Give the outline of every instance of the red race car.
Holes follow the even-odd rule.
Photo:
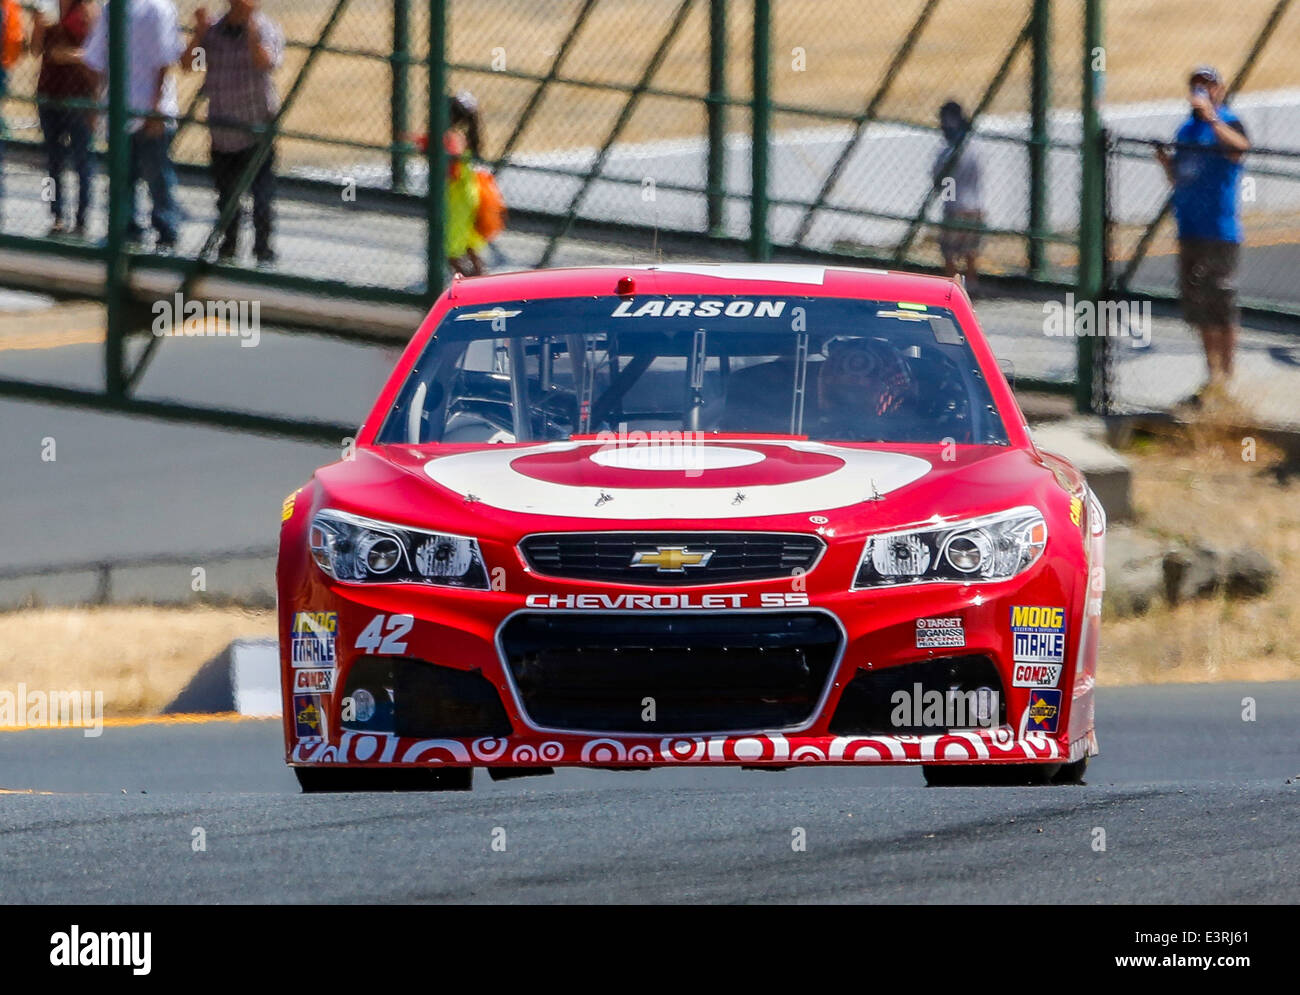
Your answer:
[[[1078,781],[1096,747],[1093,710],[1105,517],[1081,474],[1062,458],[1038,450],[960,286],[951,280],[883,271],[779,265],[653,266],[525,272],[456,281],[432,309],[381,392],[349,458],[325,467],[285,501],[277,572],[286,754],[305,790],[468,789],[476,766],[497,778],[549,772],[556,767],[643,768],[680,765],[919,764],[930,783]]]

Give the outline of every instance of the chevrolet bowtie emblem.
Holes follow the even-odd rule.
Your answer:
[[[714,550],[689,550],[684,546],[661,546],[652,551],[634,551],[630,566],[635,567],[654,567],[658,572],[684,573],[687,567],[705,567],[713,555]]]

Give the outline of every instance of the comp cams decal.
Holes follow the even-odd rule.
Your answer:
[[[1013,661],[1020,662],[1054,664],[1063,664],[1065,652],[1065,608],[1048,606],[1012,606],[1011,611],[1011,630],[1013,634]]]
[[[1013,686],[1023,688],[1054,687],[1058,685],[1064,665],[1058,664],[1046,664],[1015,662],[1013,666]]]
[[[293,677],[293,689],[295,693],[304,692],[313,692],[332,693],[335,685],[335,673],[334,669],[314,668],[303,668],[294,670]]]
[[[940,648],[965,647],[963,620],[959,617],[947,617],[945,618],[920,618],[916,620],[916,648]]]

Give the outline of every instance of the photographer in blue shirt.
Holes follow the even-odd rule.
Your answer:
[[[1210,376],[1206,391],[1221,389],[1232,376],[1237,330],[1235,279],[1242,236],[1238,199],[1243,154],[1251,147],[1240,119],[1225,103],[1226,86],[1216,69],[1204,65],[1194,70],[1189,79],[1190,116],[1177,132],[1174,147],[1158,146],[1157,157],[1173,187],[1173,205],[1178,230],[1180,265],[1180,292],[1185,320],[1200,331]]]

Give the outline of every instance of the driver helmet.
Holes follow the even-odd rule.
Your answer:
[[[830,339],[822,350],[826,358],[820,369],[818,383],[819,400],[824,407],[858,410],[863,408],[877,416],[895,413],[914,395],[916,385],[908,365],[899,353],[884,340],[844,336]]]

